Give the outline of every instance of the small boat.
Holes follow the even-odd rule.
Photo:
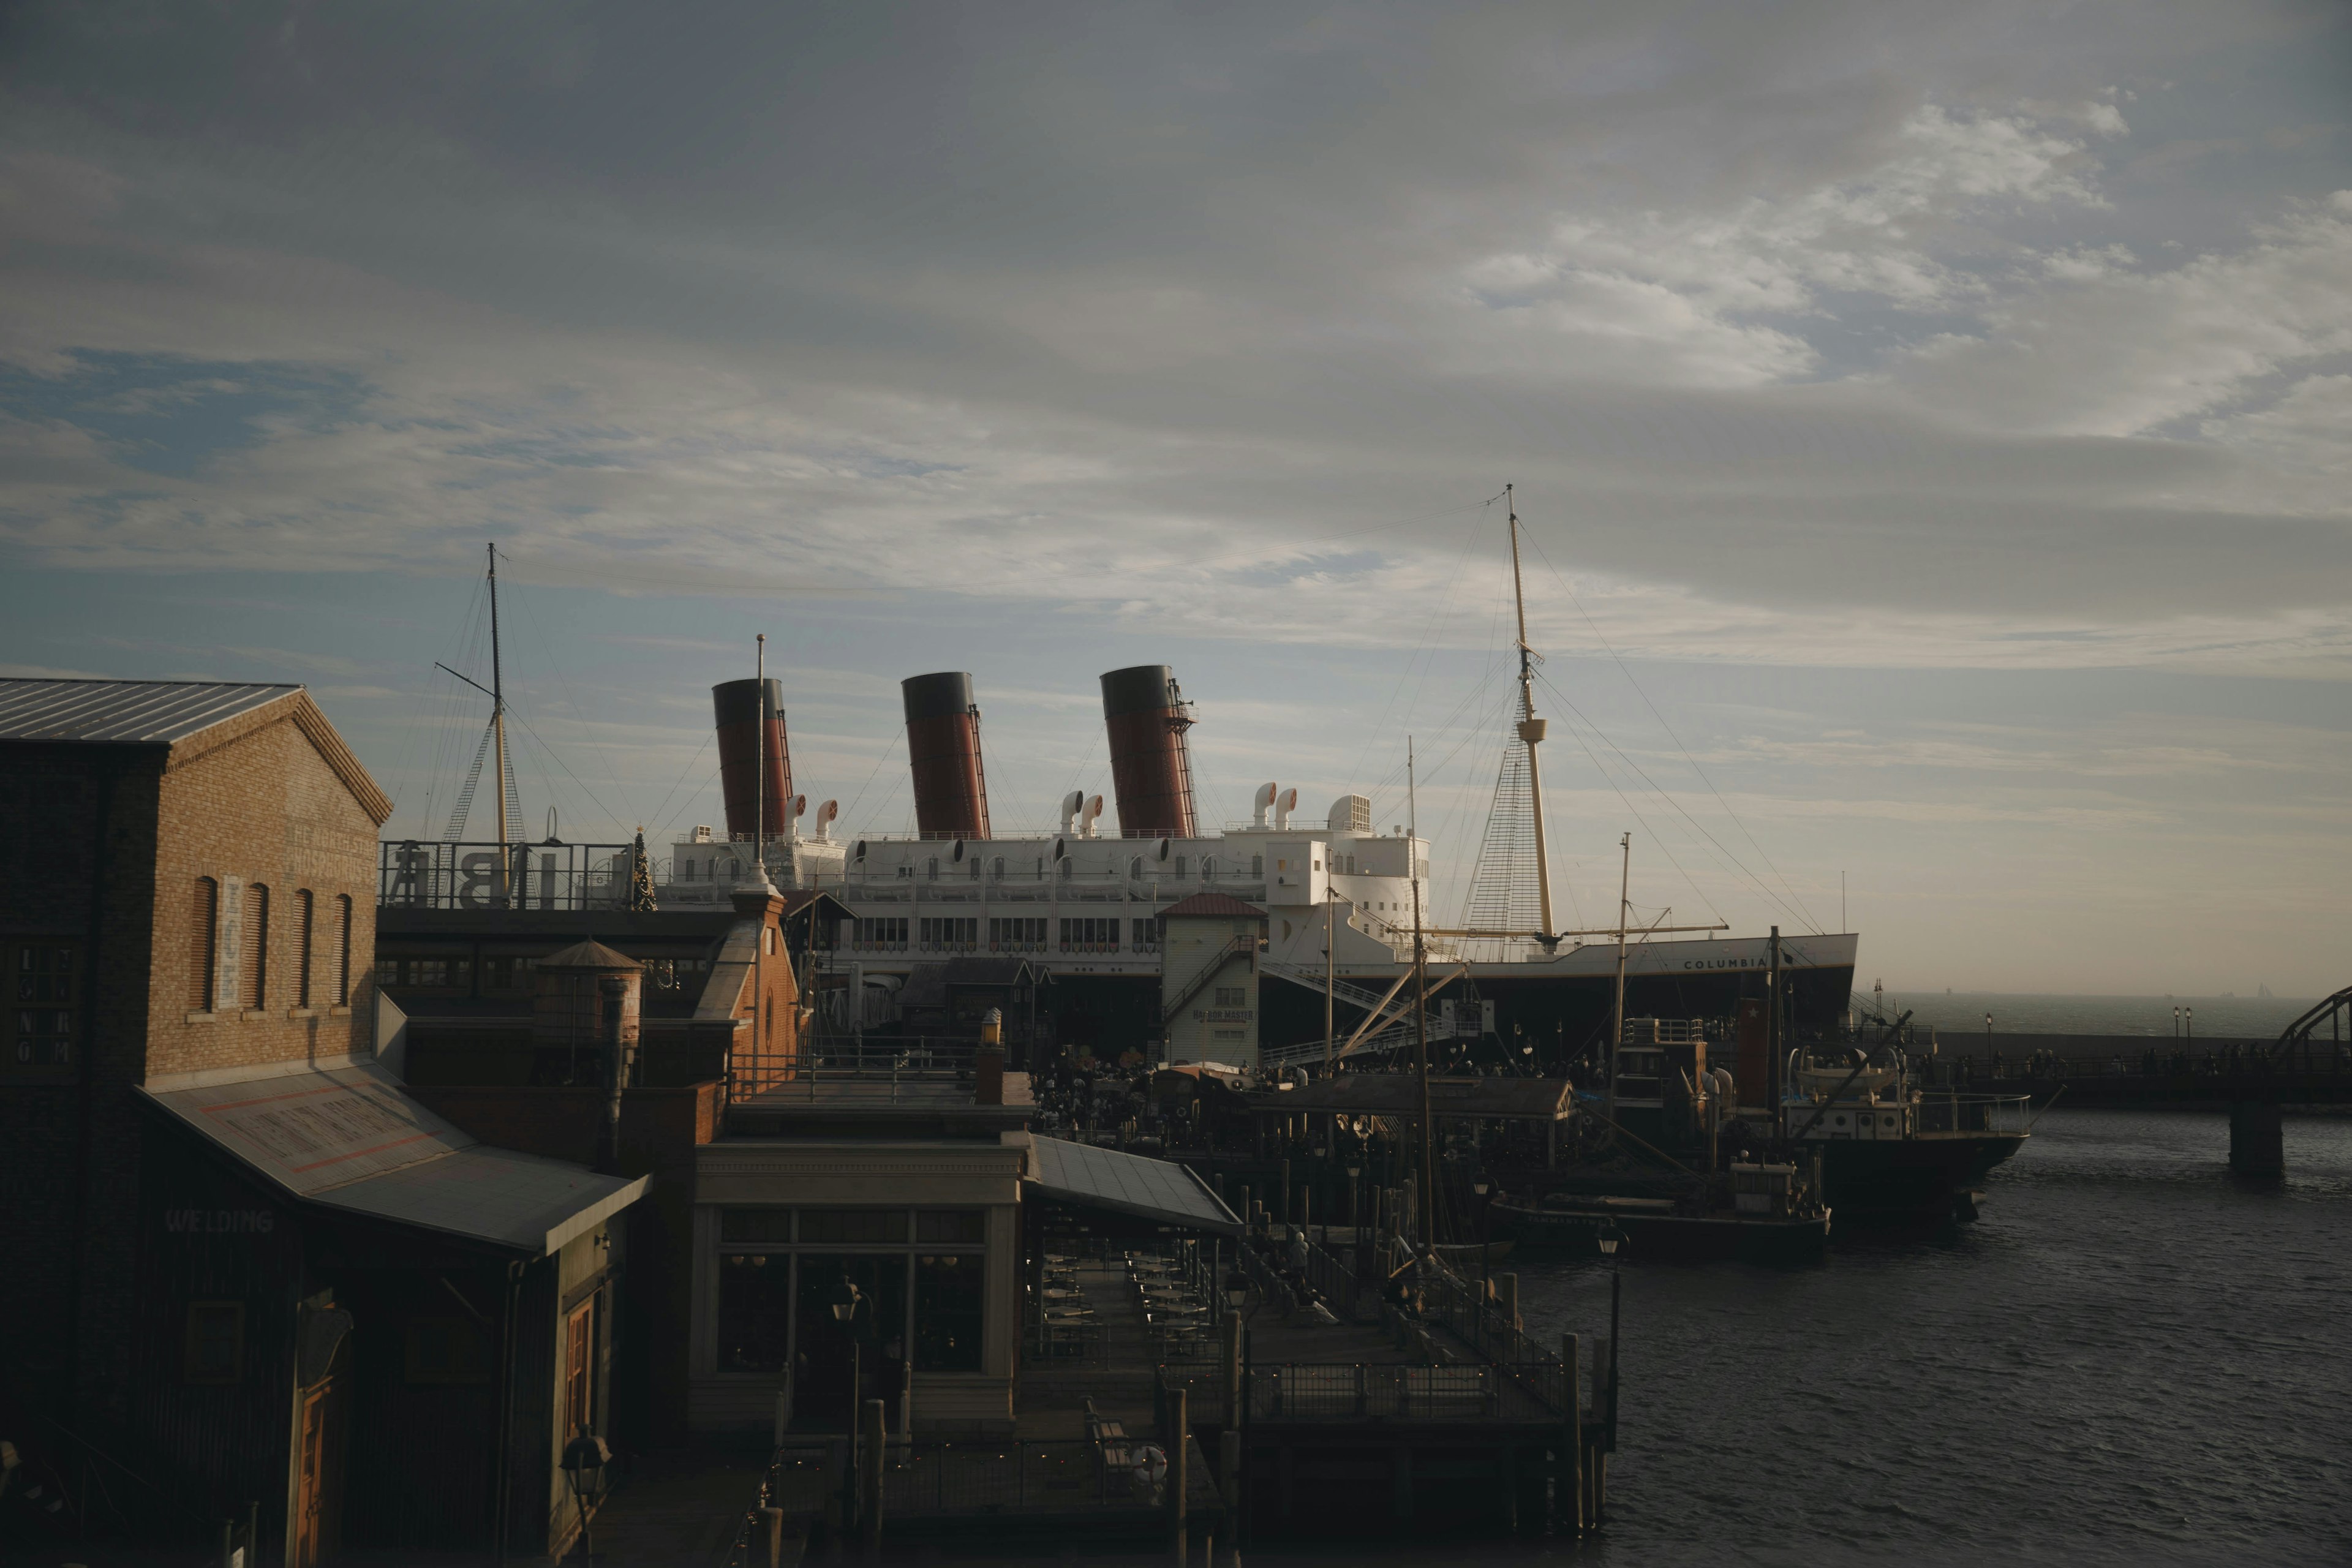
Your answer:
[[[1599,1256],[1601,1233],[1612,1226],[1622,1237],[1625,1256],[1645,1259],[1790,1264],[1819,1261],[1825,1254],[1832,1215],[1796,1185],[1793,1167],[1733,1165],[1734,1203],[1728,1209],[1705,1207],[1695,1195],[1684,1198],[1555,1193],[1533,1203],[1497,1200],[1492,1206],[1492,1224],[1523,1247]]]

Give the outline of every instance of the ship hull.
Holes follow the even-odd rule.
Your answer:
[[[1824,1197],[1843,1221],[1869,1226],[1932,1225],[1973,1219],[1989,1173],[2017,1152],[2026,1140],[2024,1132],[1927,1133],[1901,1140],[1872,1141],[1807,1140],[1799,1145],[1807,1159],[1817,1150],[1822,1157]]]

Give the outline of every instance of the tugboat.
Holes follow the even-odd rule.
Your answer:
[[[1787,1055],[1786,1092],[1780,1109],[1785,1147],[1819,1174],[1822,1192],[1848,1218],[1869,1224],[1968,1222],[1977,1218],[1987,1175],[2022,1147],[2030,1133],[2027,1097],[1963,1092],[1949,1059],[1909,1050],[1894,1041],[1904,1020],[1885,1026],[1886,1042],[1874,1047],[1855,1041],[1798,1047]]]

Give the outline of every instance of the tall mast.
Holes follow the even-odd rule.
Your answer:
[[[1415,1020],[1415,1056],[1420,1094],[1421,1238],[1425,1246],[1433,1246],[1437,1237],[1433,1149],[1433,1131],[1428,1064],[1425,1012],[1427,994],[1417,829],[1417,802],[1414,781],[1413,742],[1408,737],[1408,872],[1412,887],[1414,984],[1416,992]]]
[[[1333,1072],[1335,1031],[1334,1006],[1336,985],[1336,889],[1329,879],[1330,847],[1327,842],[1323,851],[1326,861],[1327,891],[1326,925],[1327,967],[1325,1061],[1326,1078],[1329,1079]]]
[[[499,850],[499,888],[501,904],[508,901],[509,871],[507,848],[511,840],[508,806],[508,770],[496,575],[496,544],[486,545],[493,664],[493,721],[496,815]]]
[[[759,633],[755,641],[755,688],[759,695],[759,726],[755,764],[754,866],[751,881],[755,891],[770,891],[764,858],[764,828],[766,811],[765,778],[770,718],[764,672],[764,633]],[[767,1087],[764,1059],[769,1023],[763,969],[768,908],[763,904],[760,916],[761,928],[755,934],[753,956],[753,1026],[752,1056],[755,1087]]]
[[[1612,1122],[1615,1117],[1618,1052],[1622,1044],[1627,952],[1626,942],[1629,915],[1630,859],[1630,830],[1620,838],[1622,850],[1620,913],[1616,930],[1616,970],[1612,1036],[1608,1050],[1609,1085],[1608,1113]]]
[[[1507,482],[1506,496],[1512,560],[1523,713],[1516,730],[1527,748],[1539,898],[1541,936],[1549,942],[1554,939],[1555,930],[1550,895],[1545,817],[1540,792],[1540,773],[1537,746],[1546,736],[1547,721],[1535,716],[1532,700],[1532,665],[1534,658],[1527,635],[1517,520],[1516,516],[1514,487]]]

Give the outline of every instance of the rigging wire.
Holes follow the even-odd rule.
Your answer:
[[[667,828],[667,820],[662,818],[662,813],[713,742],[716,731],[706,731],[701,744],[654,810],[653,818],[661,819],[657,831]],[[684,810],[690,802],[682,802],[680,809]]]
[[[1609,654],[1615,666],[1672,741],[1684,760],[1706,786],[1789,897],[1783,908],[1791,908],[1818,934],[1822,929],[1762,846],[1691,754],[1617,651],[1601,632],[1559,568],[1551,563],[1531,529],[1525,535],[1597,640]]]
[[[1597,771],[1640,825],[1703,904],[1719,920],[1723,919],[1723,914],[1674,855],[1670,846],[1651,824],[1614,779],[1585,737],[1582,727],[1571,723],[1568,727],[1594,765]],[[1591,721],[1584,719],[1580,711],[1576,715],[1587,727]],[[1592,731],[1597,734],[1607,743],[1607,737],[1596,729]],[[1569,704],[1570,712],[1577,711]],[[1612,751],[1615,749],[1612,742]]]
[[[1474,526],[1465,530],[1462,548],[1445,590],[1425,623],[1420,639],[1391,691],[1381,717],[1368,733],[1365,744],[1349,773],[1360,776],[1365,763],[1384,732],[1390,717],[1407,682],[1412,680],[1413,667],[1429,652],[1429,644],[1447,609],[1478,539],[1478,530]],[[1416,705],[1435,657],[1431,653],[1407,710],[1408,721],[1412,705]],[[1500,492],[1480,504],[1480,511],[1489,511],[1495,501],[1501,499]]]
[[[596,751],[607,774],[607,780],[625,806],[629,805],[628,792],[620,783],[609,754],[571,686],[562,661],[557,658],[536,616],[530,596],[520,594],[519,584],[509,590],[509,598],[520,604],[550,668],[554,672],[566,701],[576,717],[591,747]]]

